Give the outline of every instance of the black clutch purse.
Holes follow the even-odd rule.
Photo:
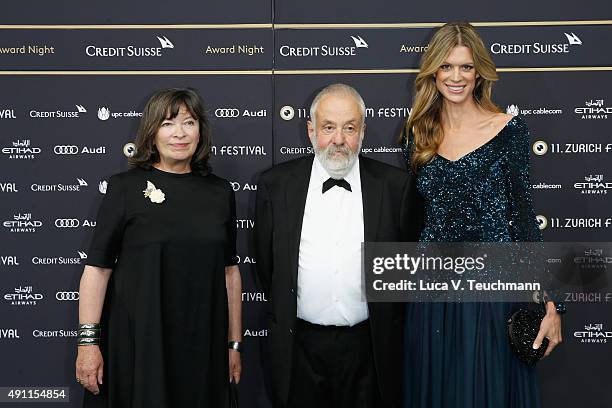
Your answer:
[[[236,383],[232,380],[229,385],[229,408],[239,408],[238,393],[238,391]]]
[[[541,322],[545,316],[545,311],[543,307],[539,307],[536,309],[528,309],[522,308],[513,313],[509,319],[507,324],[510,343],[513,350],[519,359],[521,361],[528,365],[536,364],[544,355],[549,343],[546,337],[539,348],[535,350],[531,347],[536,338],[539,331]]]

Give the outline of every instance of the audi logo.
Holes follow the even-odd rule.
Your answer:
[[[231,118],[238,117],[240,114],[240,110],[236,109],[219,108],[215,110],[215,116],[218,118]]]
[[[58,228],[75,228],[79,227],[80,223],[81,222],[77,219],[56,219],[55,222],[55,226]]]
[[[54,148],[54,153],[58,155],[73,155],[78,154],[79,150],[78,146],[72,145],[56,145]]]
[[[57,292],[56,295],[56,299],[59,301],[74,301],[79,300],[79,292],[77,291],[73,291],[71,292]]]

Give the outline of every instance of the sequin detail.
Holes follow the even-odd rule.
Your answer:
[[[425,202],[426,214],[425,226],[419,240],[425,242],[454,242],[458,241],[473,242],[541,241],[542,237],[535,216],[532,199],[529,189],[529,154],[530,150],[529,131],[525,122],[519,117],[514,117],[493,139],[457,160],[451,161],[437,154],[428,164],[420,168],[417,178],[417,187]],[[403,155],[408,164],[412,143],[404,144]]]

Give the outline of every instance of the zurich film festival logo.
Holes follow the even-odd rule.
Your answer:
[[[497,42],[492,44],[490,48],[491,53],[496,54],[566,54],[571,52],[574,47],[582,45],[582,41],[575,33],[571,32],[572,33],[563,33],[564,35],[558,42],[550,43],[537,42],[520,44],[518,43],[501,43]]]
[[[536,220],[537,218],[538,225],[541,230],[548,228],[559,229],[582,229],[586,230],[591,229],[600,229],[604,228],[607,229],[612,227],[612,218],[590,217],[568,217],[564,218],[552,217],[548,218],[542,215],[537,215]]]
[[[591,195],[607,195],[608,191],[612,190],[612,182],[604,181],[604,174],[598,174],[594,175],[590,174],[590,175],[584,177],[585,180],[574,183],[574,187],[580,194]]]
[[[3,146],[1,151],[4,157],[13,160],[35,160],[42,151],[40,147],[33,146],[31,143],[31,140],[27,139],[13,141],[8,145]]]
[[[17,328],[0,328],[0,339],[4,340],[7,339],[20,339],[20,336]]]
[[[359,35],[355,36],[351,35],[345,41],[344,45],[339,45],[321,44],[309,47],[295,47],[288,45],[283,45],[279,48],[279,52],[282,57],[345,57],[356,56],[359,49],[368,49],[369,46],[365,39]]]
[[[236,221],[236,225],[238,229],[253,229],[254,227],[254,220],[250,219],[237,219]]]
[[[576,107],[574,109],[574,113],[579,116],[581,120],[603,120],[608,119],[608,115],[612,113],[612,106],[606,106],[604,103],[604,99],[592,99],[588,101],[585,101],[584,106]]]
[[[88,183],[84,179],[80,178],[76,178],[76,183],[66,184],[59,183],[57,184],[31,184],[30,189],[34,192],[82,192],[84,187],[88,187]]]
[[[214,155],[219,156],[267,156],[267,152],[264,145],[224,145],[220,146],[211,146],[211,151]]]
[[[102,121],[106,121],[111,118],[115,119],[120,118],[137,118],[142,117],[142,113],[132,109],[128,111],[120,112],[111,111],[108,107],[100,107],[97,113],[98,119]]]
[[[69,256],[59,257],[52,257],[36,256],[32,257],[31,261],[33,265],[81,265],[83,261],[87,259],[87,254],[83,251],[77,251],[77,256],[67,257]]]
[[[375,107],[365,107],[365,119],[374,118],[382,119],[393,118],[409,118],[413,107],[401,106],[379,106]],[[279,115],[283,120],[288,121],[294,118],[303,119],[310,119],[309,108],[303,107],[294,108],[292,105],[283,105],[279,112]]]
[[[17,119],[17,117],[14,109],[6,109],[2,107],[0,107],[0,120],[10,120]]]
[[[15,255],[0,255],[0,265],[2,266],[9,267],[20,266],[20,264],[17,256]]]
[[[88,57],[103,58],[150,58],[163,57],[164,53],[164,50],[174,49],[174,45],[168,37],[164,36],[156,36],[159,46],[156,44],[150,44],[150,46],[145,46],[130,44],[122,46],[109,47],[90,44],[85,47],[85,53]]]
[[[241,299],[242,297],[242,302],[267,302],[267,299],[264,292],[242,292]]]
[[[17,183],[13,182],[0,182],[0,193],[18,193],[19,191]]]
[[[63,110],[43,111],[32,109],[29,112],[29,117],[36,119],[72,119],[79,118],[81,114],[87,113],[87,109],[83,105],[77,104],[75,106],[76,110]]]
[[[4,294],[2,299],[7,303],[13,306],[36,306],[38,302],[44,299],[44,295],[33,290],[33,286],[19,286],[12,291]]]
[[[506,113],[514,116],[518,116],[520,114],[524,116],[533,115],[560,115],[563,113],[562,109],[559,109],[547,107],[536,107],[520,108],[518,105],[512,104],[507,106]]]
[[[612,331],[605,328],[603,323],[590,323],[592,324],[585,325],[583,330],[574,331],[574,338],[579,340],[579,342],[584,344],[588,343],[595,344],[607,344],[607,340],[612,339]]]
[[[33,217],[31,213],[20,213],[13,215],[12,219],[5,220],[1,223],[6,232],[7,231],[11,233],[34,233],[43,226],[43,222]]]

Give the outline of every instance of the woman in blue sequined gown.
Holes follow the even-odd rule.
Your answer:
[[[529,132],[523,119],[501,113],[490,99],[493,81],[498,80],[495,67],[475,29],[467,23],[449,23],[437,31],[421,61],[421,70],[415,81],[415,95],[411,114],[404,133],[404,155],[410,171],[416,173],[418,190],[425,204],[425,223],[419,240],[425,242],[478,242],[541,241],[541,235],[536,220],[528,187]],[[406,378],[405,408],[538,408],[540,401],[535,370],[519,361],[511,350],[507,334],[506,320],[519,305],[508,303],[408,303],[407,307],[405,368]],[[551,339],[548,354],[560,340],[560,320],[552,303],[547,305],[547,314],[541,326],[541,333]]]

